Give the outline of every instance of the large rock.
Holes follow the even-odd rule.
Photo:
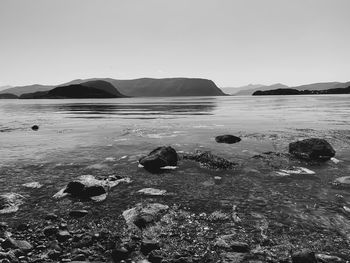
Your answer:
[[[126,222],[129,226],[136,226],[141,229],[146,227],[158,221],[169,208],[167,205],[165,205],[157,203],[151,203],[145,205],[141,204],[137,204],[136,207],[127,210],[123,212],[123,216]]]
[[[168,146],[163,146],[157,148],[150,152],[147,156],[143,157],[139,160],[139,163],[146,169],[152,171],[156,171],[163,167],[168,166],[177,166],[178,156],[176,152],[172,147]]]
[[[241,141],[242,140],[238,137],[233,135],[221,135],[216,137],[215,136],[215,141],[218,143],[224,143],[231,144],[236,143]]]
[[[315,256],[315,253],[309,250],[304,250],[296,252],[291,255],[292,261],[294,263],[317,263],[317,260]]]
[[[233,234],[228,234],[230,235],[225,235],[221,236],[216,239],[215,246],[220,248],[227,249],[234,252],[245,253],[249,252],[250,250],[250,248],[248,244],[244,242],[241,242],[236,240],[236,236]]]
[[[346,189],[350,189],[350,176],[345,176],[337,178],[336,178],[332,184],[334,184],[332,185],[338,188]]]
[[[25,198],[22,195],[14,193],[6,193],[0,195],[0,214],[4,214],[11,213],[18,211],[20,205],[23,204]]]
[[[237,164],[221,157],[215,155],[208,151],[204,152],[198,151],[195,153],[187,153],[183,155],[184,160],[185,159],[192,160],[198,162],[203,166],[210,169],[233,169]]]
[[[32,245],[28,242],[24,240],[17,240],[12,238],[8,238],[1,244],[2,248],[7,249],[9,248],[14,249],[19,249],[25,252],[27,252],[33,249]]]
[[[292,154],[298,158],[309,160],[316,160],[323,161],[328,160],[333,157],[334,157],[336,152],[333,148],[326,140],[322,139],[314,138],[309,138],[311,139],[307,139],[295,142],[289,144],[289,153]]]
[[[131,182],[129,178],[124,178],[116,180],[100,180],[91,175],[83,175],[76,180],[69,182],[67,186],[54,195],[54,198],[60,198],[68,196],[82,200],[86,200],[101,201],[105,200],[107,196],[107,190],[111,189],[120,183],[129,183]]]

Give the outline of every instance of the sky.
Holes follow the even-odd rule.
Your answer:
[[[232,87],[255,83],[267,84],[282,83],[292,86],[317,82],[337,81],[344,82],[350,80],[350,0],[135,0],[0,0],[0,85],[59,84],[78,78],[107,77],[126,79],[145,77],[163,78],[168,77],[195,77],[212,79],[219,87]]]

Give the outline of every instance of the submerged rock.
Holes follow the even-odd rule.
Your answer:
[[[142,204],[137,204],[136,207],[127,210],[123,212],[123,216],[127,224],[130,226],[134,225],[141,229],[146,227],[149,225],[154,223],[159,220],[163,215],[169,208],[167,205],[165,205],[157,203],[152,203],[144,205]]]
[[[25,183],[21,185],[28,188],[38,189],[42,187],[42,183],[41,185],[39,182],[32,182],[28,183]]]
[[[215,137],[215,141],[218,143],[222,143],[233,144],[241,141],[241,138],[238,137],[233,135],[220,135]]]
[[[18,211],[20,205],[23,204],[25,198],[22,195],[14,193],[8,193],[4,194],[1,194],[0,197],[0,214],[4,214],[11,213]]]
[[[167,191],[166,190],[162,190],[153,188],[145,188],[140,190],[139,189],[138,193],[141,193],[146,195],[157,196],[165,195]]]
[[[225,235],[218,237],[215,243],[215,246],[220,248],[227,249],[234,252],[246,253],[250,251],[250,248],[248,244],[243,242],[240,242],[235,240],[235,235],[233,234],[229,234],[231,235]]]
[[[39,127],[38,125],[34,125],[30,128],[34,131],[36,131],[40,128]]]
[[[168,146],[163,146],[157,148],[150,152],[147,156],[143,157],[139,160],[139,163],[147,170],[152,171],[156,171],[163,167],[168,166],[177,166],[178,156],[176,152],[172,147]]]
[[[292,260],[293,263],[317,263],[317,260],[315,256],[315,253],[309,250],[303,250],[292,254],[291,256]]]
[[[186,153],[183,155],[183,159],[192,160],[198,162],[203,166],[210,169],[234,169],[237,164],[231,161],[225,159],[221,157],[215,155],[208,151],[204,152],[198,151],[195,153]]]
[[[54,198],[61,198],[67,196],[84,200],[102,201],[106,199],[108,191],[110,188],[114,187],[120,183],[129,183],[131,182],[129,178],[124,178],[117,180],[97,180],[94,176],[90,175],[83,175],[76,180],[71,182],[64,188],[54,195]]]
[[[25,252],[29,251],[33,249],[32,245],[28,242],[24,240],[17,240],[12,238],[8,238],[1,244],[2,248],[7,249],[9,248],[14,249],[20,249],[20,250]]]
[[[350,189],[350,176],[345,176],[337,178],[332,182],[333,186],[340,188],[346,189]]]
[[[309,138],[311,139],[307,139],[295,142],[289,144],[289,153],[301,159],[310,160],[325,161],[335,156],[335,151],[333,148],[326,140],[322,139],[314,138]]]
[[[69,215],[72,217],[76,218],[80,218],[85,216],[89,213],[88,212],[87,210],[73,210],[69,212]]]

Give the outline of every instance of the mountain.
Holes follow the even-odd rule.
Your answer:
[[[0,91],[11,88],[13,87],[9,85],[4,85],[6,86],[0,86]]]
[[[292,88],[286,89],[279,89],[263,91],[257,91],[252,94],[253,96],[266,95],[302,95],[319,94],[317,95],[324,94],[350,94],[350,86],[343,88],[335,88],[323,90],[304,90],[290,89]]]
[[[163,79],[143,78],[140,79],[126,80],[106,79],[110,82],[120,90],[124,94],[128,96],[142,97],[181,96],[222,96],[226,94],[218,88],[213,81],[207,79],[185,78],[167,78]]]
[[[1,92],[12,93],[18,95],[40,91],[47,91],[59,86],[65,86],[84,83],[88,81],[101,80],[109,82],[123,94],[127,96],[144,97],[174,96],[219,96],[226,95],[215,84],[213,81],[205,79],[185,78],[174,78],[158,79],[146,78],[127,80],[120,80],[109,78],[94,78],[90,79],[77,79],[57,86],[43,85],[36,85],[17,87],[5,90]]]
[[[235,94],[242,90],[248,90],[252,89],[259,88],[263,87],[265,85],[257,84],[250,84],[248,85],[247,85],[239,87],[222,87],[221,89],[224,93],[229,94]]]
[[[2,93],[4,94],[0,94],[0,99],[18,99],[18,96],[15,95],[10,93]]]
[[[255,91],[260,90],[264,91],[265,90],[281,89],[290,88],[284,84],[278,83],[276,84],[275,84],[267,86],[263,85],[259,87],[250,88],[248,89],[242,90],[234,94],[235,95],[252,95]]]
[[[75,84],[64,86],[59,86],[48,91],[38,91],[38,92],[22,94],[20,97],[22,99],[53,99],[76,98],[115,98],[126,97],[120,93],[113,85],[108,82],[100,80],[96,80],[94,81],[90,81],[79,84]]]

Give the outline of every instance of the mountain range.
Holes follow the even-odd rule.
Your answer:
[[[50,85],[42,85],[38,84],[26,86],[20,86],[2,90],[0,93],[10,93],[19,96],[27,93],[46,92],[53,89],[64,86],[64,87],[74,85],[86,83],[99,80],[110,83],[117,91],[126,96],[139,97],[149,97],[172,96],[220,96],[227,95],[219,89],[213,81],[207,79],[189,78],[168,78],[162,79],[144,78],[128,80],[121,80],[109,78],[93,78],[91,79],[78,79],[62,84],[56,86]],[[39,93],[34,96],[42,96]]]

